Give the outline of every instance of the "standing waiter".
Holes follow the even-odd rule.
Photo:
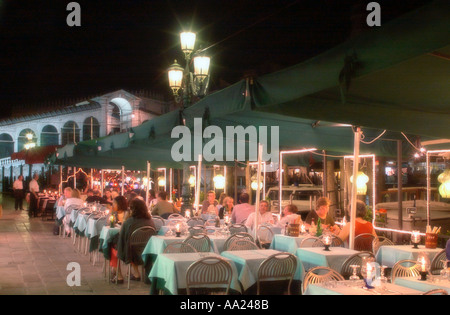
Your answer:
[[[35,174],[29,184],[30,197],[29,212],[29,217],[31,218],[32,216],[37,217],[38,205],[38,201],[39,185],[37,181],[40,175],[36,174]]]
[[[13,184],[13,189],[15,200],[15,210],[17,211],[18,209],[23,210],[24,189],[23,184],[23,179],[25,178],[21,174]]]

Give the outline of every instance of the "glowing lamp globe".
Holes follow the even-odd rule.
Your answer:
[[[194,49],[196,38],[196,34],[192,32],[183,32],[179,34],[181,35],[180,36],[181,50],[187,55],[189,55]]]
[[[173,90],[175,94],[181,87],[182,86],[183,74],[184,69],[178,64],[176,60],[175,59],[174,64],[173,64],[169,67],[168,72],[169,85],[172,90]]]
[[[359,172],[356,180],[357,190],[357,194],[360,195],[366,195],[367,193],[367,185],[366,185],[369,180],[369,178],[365,173],[361,172]],[[353,176],[351,176],[350,179],[351,183],[353,183]]]
[[[254,181],[252,181],[251,185],[251,189],[253,190],[257,190],[258,188],[258,184],[256,180]],[[261,181],[259,184],[259,188],[261,189],[263,188],[263,184]]]
[[[438,180],[441,184],[439,188],[439,192],[442,198],[450,198],[450,168],[449,170],[445,170],[443,173],[438,176]]]
[[[218,175],[214,177],[213,182],[214,180],[214,185],[216,189],[224,189],[225,185],[225,179],[223,175]]]
[[[194,187],[196,183],[196,179],[194,175],[192,175],[190,176],[188,181],[191,187]]]
[[[202,80],[207,77],[209,73],[210,61],[210,57],[204,56],[197,56],[193,58],[194,68],[194,75],[200,79],[200,81],[204,81]]]
[[[166,181],[164,177],[159,177],[158,180],[158,185],[161,186],[166,186]]]

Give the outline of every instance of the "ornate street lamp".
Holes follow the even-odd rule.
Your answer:
[[[169,85],[172,90],[176,102],[181,104],[181,110],[191,105],[193,96],[201,98],[205,96],[208,88],[210,75],[209,73],[210,65],[210,58],[204,54],[204,50],[200,49],[195,51],[196,34],[192,32],[181,32],[180,39],[181,49],[184,54],[186,64],[184,69],[176,60],[168,69],[168,73]],[[183,174],[182,197],[183,201],[182,212],[191,208],[190,199],[190,189],[192,181],[189,177],[190,173],[189,165],[186,162],[183,168]],[[193,64],[193,72],[191,72],[191,64]]]

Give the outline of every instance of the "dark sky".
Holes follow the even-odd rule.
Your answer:
[[[262,74],[295,64],[333,47],[348,38],[351,30],[351,16],[356,4],[365,5],[371,1],[351,0],[228,0],[224,1],[134,0],[77,0],[81,7],[81,27],[69,27],[66,23],[68,0],[25,1],[0,0],[0,117],[7,116],[25,104],[41,104],[45,102],[98,95],[122,88],[130,91],[142,89],[168,93],[166,70],[175,59],[184,61],[179,46],[179,32],[183,29],[191,29],[197,32],[198,43],[206,47],[216,44],[207,51],[212,58],[212,75],[211,88],[216,89],[237,81],[250,69]],[[380,0],[383,23],[399,15],[429,2],[425,0]]]

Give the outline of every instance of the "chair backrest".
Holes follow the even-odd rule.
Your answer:
[[[305,276],[302,286],[303,293],[304,292],[305,292],[309,284],[316,284],[325,282],[333,280],[339,281],[343,281],[344,280],[343,276],[334,270],[328,267],[316,267],[310,270],[309,270]]]
[[[177,242],[169,244],[163,251],[165,253],[194,253],[198,251],[188,243],[180,242]]]
[[[229,230],[232,235],[235,234],[243,232],[247,233],[248,232],[247,227],[243,224],[234,224],[229,227]]]
[[[130,237],[130,246],[133,246],[146,245],[151,236],[156,235],[156,230],[151,226],[143,226],[133,231]]]
[[[311,247],[318,242],[320,242],[320,239],[317,237],[311,236],[302,240],[299,246],[301,248]]]
[[[241,233],[234,234],[227,238],[227,239],[224,244],[223,249],[223,251],[227,251],[232,242],[237,239],[242,240],[247,240],[251,242],[255,243],[255,241],[252,235],[249,234],[244,232],[239,232]]]
[[[205,228],[206,227],[210,226],[214,226],[216,225],[216,221],[211,219],[210,219],[208,220],[204,223]]]
[[[155,226],[155,230],[158,232],[161,228],[161,227],[165,225],[165,221],[162,217],[158,216],[152,216],[152,218],[154,222]]]
[[[187,222],[188,226],[191,227],[200,225],[203,226],[205,222],[202,218],[198,217],[194,217],[190,218]]]
[[[353,269],[350,267],[353,265],[357,265],[361,267],[363,262],[363,258],[369,257],[375,259],[375,257],[372,252],[365,251],[367,252],[363,252],[357,253],[347,258],[342,265],[340,272],[340,273],[345,279],[349,279],[349,278],[353,273]],[[357,274],[357,275],[361,277],[361,268],[359,268]]]
[[[48,200],[46,205],[45,210],[53,210],[54,207],[56,203],[56,200]]]
[[[413,277],[420,276],[420,268],[416,261],[412,260],[401,260],[394,264],[394,265],[391,272],[391,280],[393,284],[396,277]]]
[[[288,294],[290,294],[290,290],[291,284],[297,268],[297,260],[296,256],[286,252],[274,254],[265,259],[261,264],[258,269],[257,290],[257,294],[260,295],[260,285],[261,281],[272,280],[289,280],[288,289]]]
[[[438,253],[433,259],[431,262],[430,269],[430,273],[433,274],[439,274],[441,269],[442,270],[445,267],[443,261],[447,260],[446,255],[446,250],[444,249]]]
[[[446,290],[442,289],[434,289],[423,293],[422,295],[448,295],[448,292]]]
[[[75,205],[71,205],[69,206],[65,209],[65,213],[68,214],[70,214],[72,211],[77,210],[81,210],[80,207],[81,206]]]
[[[184,242],[190,245],[195,248],[198,252],[210,252],[211,248],[211,242],[209,238],[206,234],[199,234],[197,235],[192,235],[187,238],[182,242]]]
[[[272,242],[274,235],[273,231],[272,230],[269,226],[265,225],[261,225],[257,228],[257,232],[256,234],[257,238],[257,242],[258,242],[260,247],[267,248],[269,247]]]
[[[175,213],[173,213],[168,216],[168,220],[185,220],[185,219],[181,214]]]
[[[232,280],[233,272],[230,263],[224,259],[219,257],[206,257],[198,260],[189,266],[186,273],[186,287],[187,295],[191,295],[194,288],[203,288],[211,290],[211,288],[221,288],[225,289],[225,294],[228,294]]]
[[[188,232],[189,230],[190,235],[206,234],[206,230],[204,226],[202,226],[196,225],[198,226],[189,227]]]
[[[345,247],[345,244],[342,239],[335,235],[332,235],[332,240],[331,247]],[[320,247],[324,246],[323,241],[322,242],[324,235],[321,235],[315,243],[313,243],[312,247]]]
[[[363,233],[355,237],[354,242],[354,249],[358,251],[367,251],[372,252],[374,251],[373,244],[373,243],[376,238],[374,235],[367,233]]]
[[[378,238],[375,238],[373,241],[373,251],[376,256],[378,252],[378,251],[381,246],[394,246],[395,244],[389,238],[382,236],[378,236]]]
[[[250,241],[246,239],[234,239],[227,249],[229,251],[251,250],[258,250],[259,248],[256,243]]]

